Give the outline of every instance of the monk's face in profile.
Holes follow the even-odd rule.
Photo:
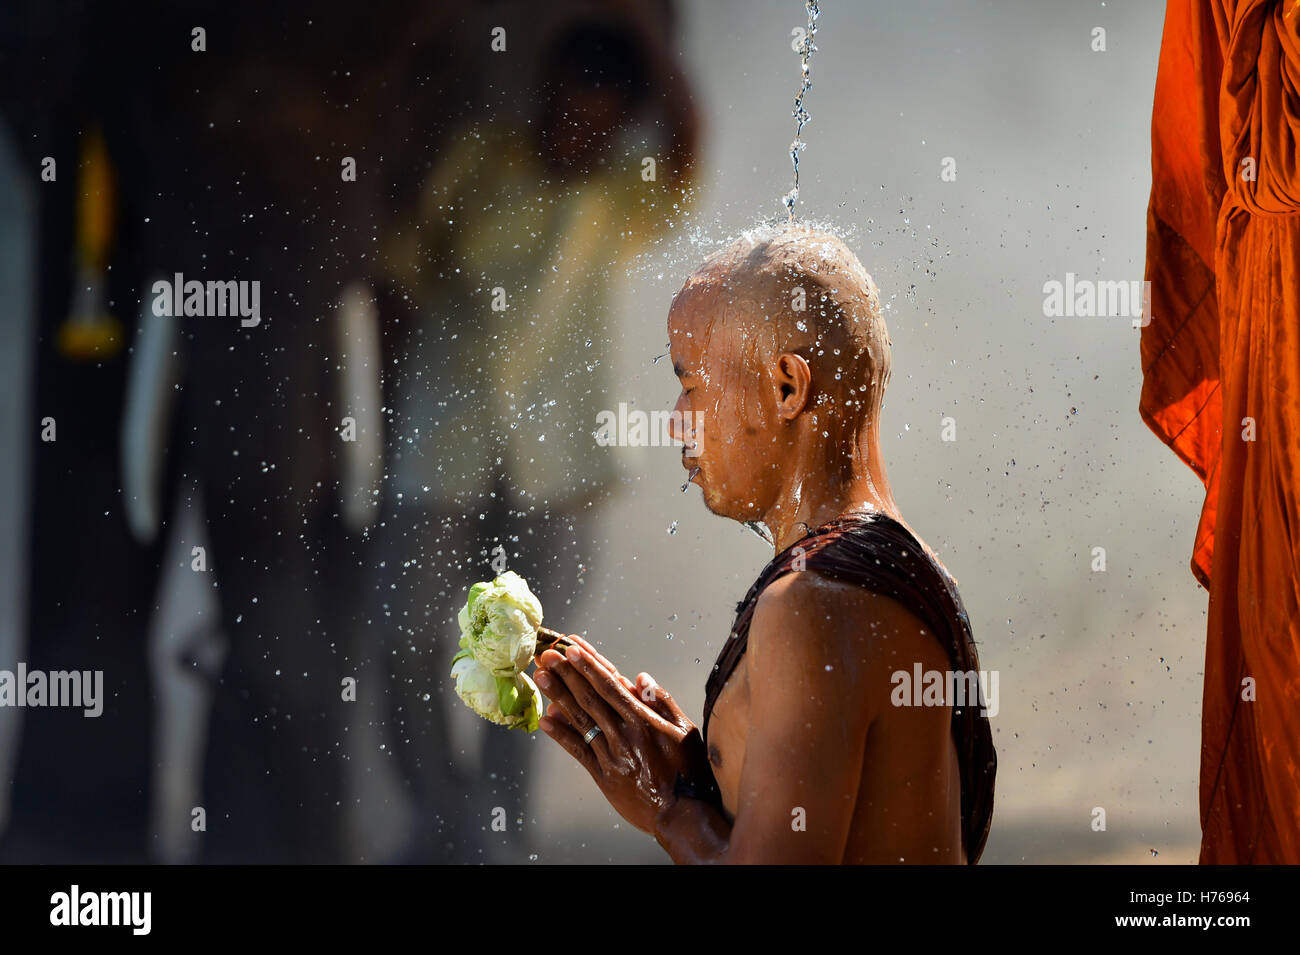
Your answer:
[[[796,503],[808,480],[833,483],[864,470],[889,366],[889,345],[875,287],[856,257],[835,236],[807,231],[785,231],[758,243],[746,239],[710,259],[688,279],[673,301],[668,320],[670,354],[682,388],[672,418],[673,437],[684,443],[682,462],[713,513],[740,521],[762,521],[778,503]]]
[[[669,316],[670,355],[681,386],[672,421],[673,437],[683,442],[682,464],[691,475],[690,480],[701,487],[705,504],[714,513],[740,521],[761,520],[779,490],[774,462],[790,451],[788,435],[781,427],[771,377],[745,367],[741,329],[715,320],[721,311],[737,304],[726,299],[725,276],[719,275],[717,286],[699,285],[683,290],[675,300]]]

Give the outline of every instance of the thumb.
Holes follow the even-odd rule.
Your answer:
[[[681,729],[690,729],[694,725],[682,711],[668,691],[659,685],[650,674],[643,672],[636,677],[637,695],[651,709],[659,715]]]

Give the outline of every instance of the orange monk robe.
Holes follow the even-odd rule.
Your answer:
[[[1205,482],[1207,492],[1192,556],[1192,573],[1210,590],[1200,765],[1201,862],[1208,863],[1300,863],[1300,166],[1300,0],[1168,0],[1153,117],[1153,184],[1148,215],[1146,278],[1152,283],[1151,320],[1141,334],[1144,381],[1139,410],[1148,424]]]

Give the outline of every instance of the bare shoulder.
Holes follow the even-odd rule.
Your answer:
[[[829,578],[812,570],[786,575],[768,586],[758,600],[750,630],[750,646],[759,659],[777,657],[788,661],[811,658],[845,660],[857,678],[889,695],[889,673],[920,663],[924,669],[948,669],[947,651],[921,618],[901,602],[861,586]]]
[[[910,638],[930,635],[927,626],[916,613],[895,599],[864,587],[825,576],[815,571],[807,570],[786,575],[769,585],[759,597],[754,613],[754,623],[779,624],[788,629],[792,625],[816,639],[850,638],[854,643],[879,644],[892,640],[910,642]]]

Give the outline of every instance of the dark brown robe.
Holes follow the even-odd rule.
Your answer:
[[[777,555],[764,569],[737,608],[735,623],[707,681],[702,734],[707,747],[708,723],[717,698],[746,651],[749,627],[759,597],[770,583],[794,571],[801,558],[803,568],[896,600],[918,617],[946,648],[952,671],[979,672],[977,652],[968,617],[952,577],[902,524],[879,512],[855,512],[825,524]],[[970,865],[977,862],[983,850],[991,823],[996,762],[989,721],[980,705],[953,708],[952,729],[960,767],[963,845]],[[716,780],[697,779],[692,789],[716,798]]]

